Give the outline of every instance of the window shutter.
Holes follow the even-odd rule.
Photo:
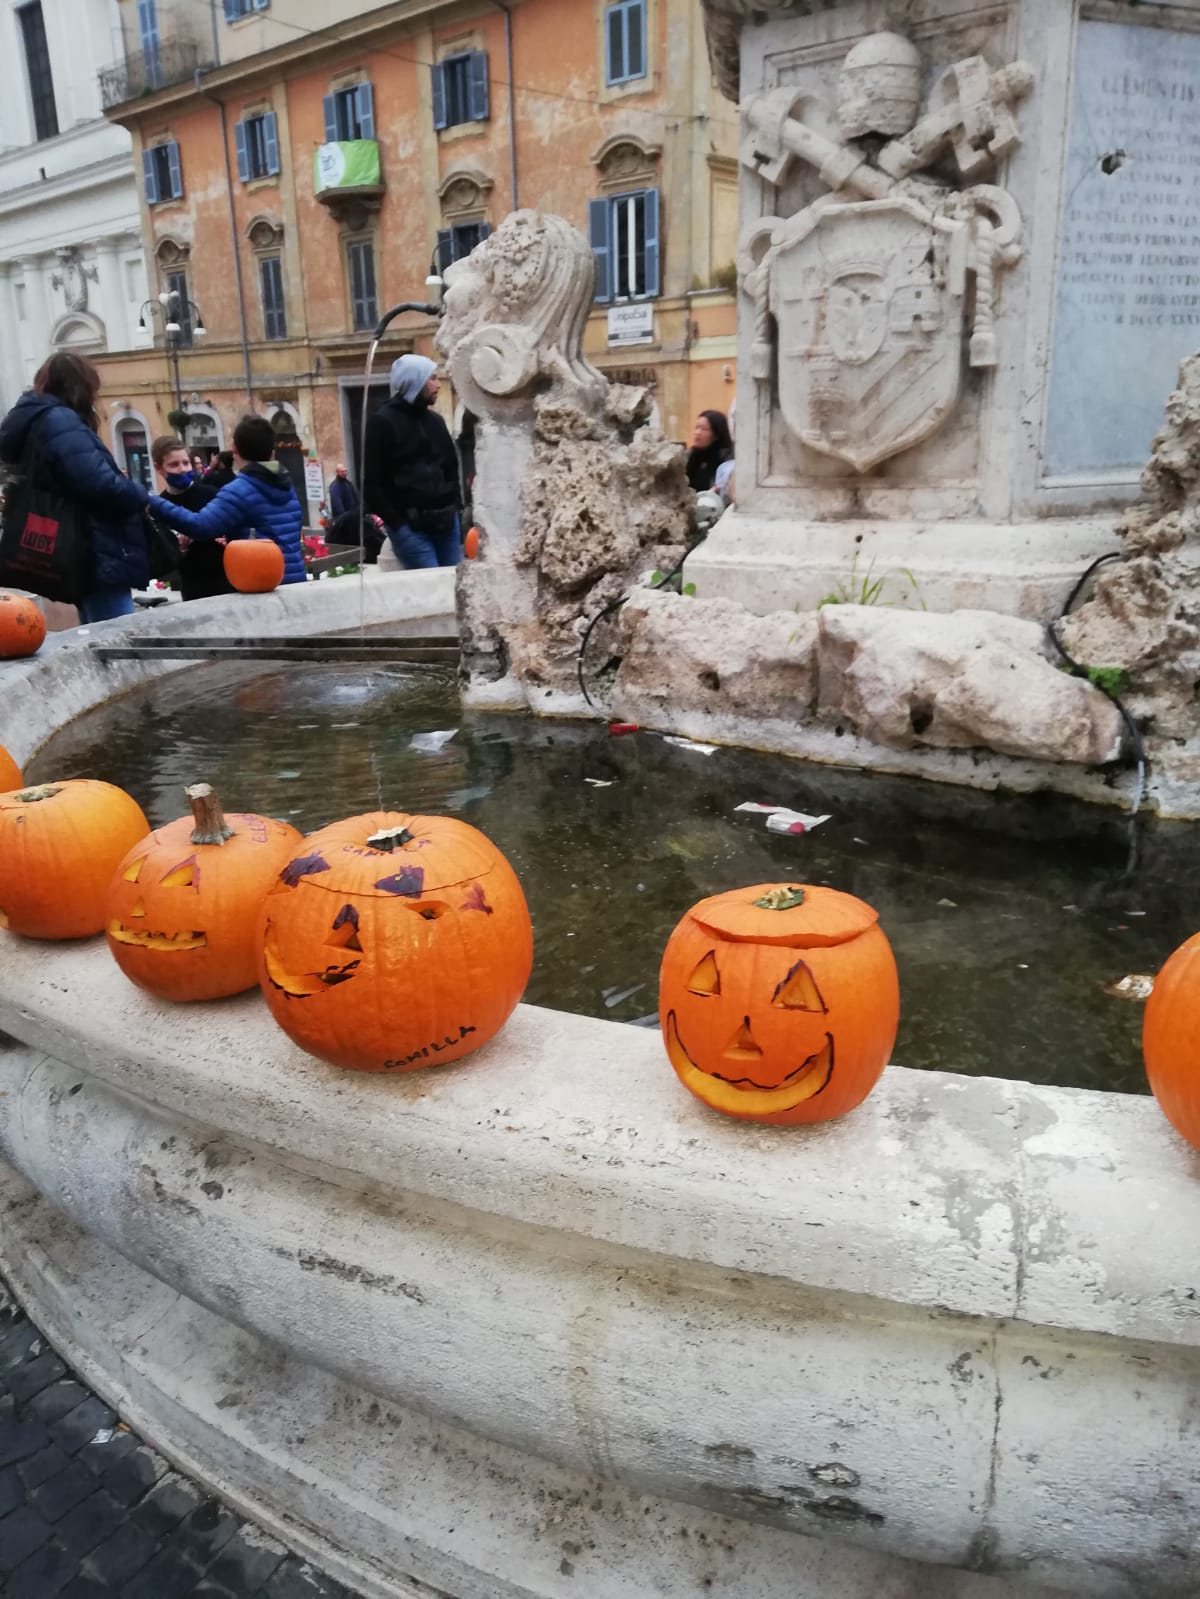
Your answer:
[[[626,13],[626,44],[625,75],[630,80],[644,76],[646,69],[646,12],[644,0],[630,0]]]
[[[153,149],[144,149],[143,156],[144,182],[146,199],[149,204],[156,204],[160,197],[158,192],[157,173],[155,165]]]
[[[595,300],[602,303],[612,299],[611,244],[611,209],[609,200],[591,200],[589,204],[589,230],[596,268]]]
[[[657,297],[660,291],[660,193],[658,189],[651,189],[644,192],[645,242],[645,282],[643,292],[647,297]]]
[[[443,276],[454,260],[453,245],[453,229],[442,229],[437,232],[436,256],[439,273]]]
[[[447,124],[445,69],[444,64],[438,63],[432,67],[431,78],[432,93],[433,123],[435,130],[444,130]]]
[[[276,113],[271,112],[262,117],[266,170],[267,175],[277,175],[280,170],[280,161]]]
[[[338,136],[336,106],[336,98],[332,93],[323,97],[322,105],[323,109],[325,143],[337,142]]]
[[[369,82],[358,85],[355,91],[355,99],[356,113],[359,124],[359,138],[366,140],[374,140],[376,136],[373,111],[373,89],[371,84]]]
[[[478,242],[481,243],[491,235],[492,231],[490,224],[482,223],[479,227]]]
[[[224,10],[225,20],[228,22],[236,21],[241,14],[241,0],[224,0]]]
[[[180,198],[184,193],[181,169],[180,149],[177,142],[172,141],[166,144],[168,155],[168,162],[171,190],[170,198]]]
[[[250,180],[251,174],[247,134],[247,125],[245,121],[237,121],[234,126],[238,177],[243,183]]]
[[[625,17],[621,5],[611,5],[607,11],[605,35],[606,39],[606,84],[610,86],[623,80],[625,73]]]
[[[250,0],[254,10],[265,10],[269,8],[270,0]]]
[[[469,55],[467,65],[468,87],[468,121],[486,121],[489,117],[489,90],[488,55],[486,51],[475,51]]]

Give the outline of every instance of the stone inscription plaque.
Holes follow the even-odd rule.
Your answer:
[[[1200,34],[1087,20],[1080,24],[1065,176],[1045,452],[1047,477],[1135,477],[1145,464],[1181,359],[1200,348]]]

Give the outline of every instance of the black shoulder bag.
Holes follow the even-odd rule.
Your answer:
[[[91,555],[88,517],[80,503],[57,488],[44,488],[40,478],[41,452],[39,430],[46,418],[42,417],[33,426],[20,471],[7,484],[0,533],[0,585],[29,591],[49,600],[76,605],[91,589]]]

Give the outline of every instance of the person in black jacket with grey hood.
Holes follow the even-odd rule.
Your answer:
[[[382,518],[397,556],[407,568],[457,565],[462,553],[461,520],[462,496],[458,458],[450,432],[441,416],[432,407],[441,386],[433,360],[410,353],[395,361],[390,371],[391,398],[368,419],[365,441],[364,499],[368,511]]]
[[[22,395],[0,426],[0,460],[12,467],[20,466],[34,448],[38,455],[38,477],[78,503],[87,516],[91,557],[91,587],[78,606],[80,621],[89,624],[132,613],[131,588],[144,589],[151,578],[145,512],[150,497],[144,487],[124,476],[99,436],[96,402],[101,380],[96,368],[81,355],[62,351],[50,357],[35,375],[32,390]]]

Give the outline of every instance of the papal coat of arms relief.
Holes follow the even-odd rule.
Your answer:
[[[954,63],[937,79],[924,114],[920,113],[921,61],[915,45],[899,35],[881,31],[854,45],[841,67],[835,111],[792,87],[764,91],[743,104],[742,164],[779,189],[797,161],[813,166],[830,190],[791,218],[765,217],[745,232],[739,251],[740,284],[756,303],[752,377],[767,384],[777,369],[780,412],[790,431],[806,445],[863,472],[931,436],[953,412],[960,393],[969,288],[973,288],[973,321],[966,359],[973,368],[997,364],[994,316],[996,274],[1019,260],[1022,250],[1022,218],[1012,195],[984,179],[1019,139],[1013,107],[1033,88],[1033,73],[1021,62],[994,72],[979,55]]]

